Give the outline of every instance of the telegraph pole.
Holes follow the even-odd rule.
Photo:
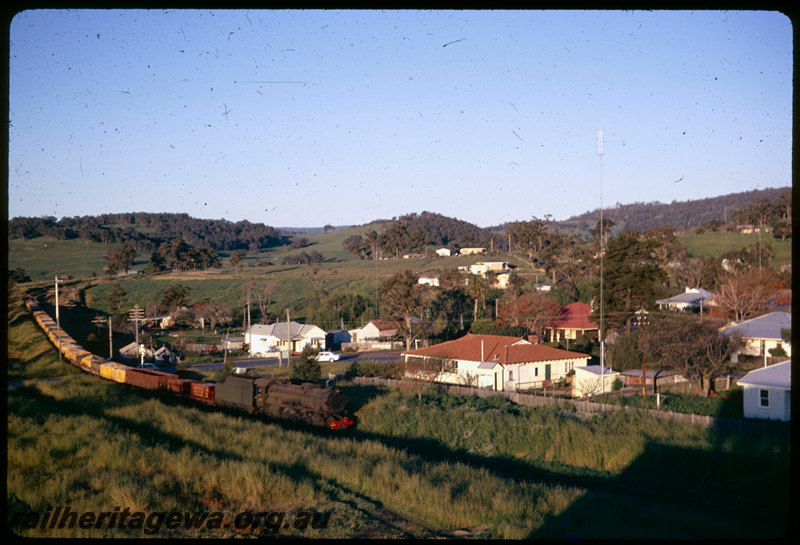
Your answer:
[[[287,353],[287,365],[291,365],[291,359],[292,339],[290,327],[290,312],[289,308],[286,309],[287,323],[287,340],[288,344]]]
[[[112,321],[112,317],[110,314],[108,317],[109,343],[109,360],[113,360],[113,344]]]
[[[131,309],[130,313],[130,317],[128,321],[133,321],[135,325],[135,339],[138,346],[139,343],[139,327],[138,325],[140,320],[143,320],[144,316],[144,309],[140,308],[138,304]]]

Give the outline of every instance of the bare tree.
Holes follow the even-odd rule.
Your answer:
[[[662,364],[681,373],[685,378],[696,385],[703,395],[708,396],[714,387],[714,380],[722,371],[732,355],[741,345],[740,338],[723,335],[720,330],[720,323],[709,319],[702,321],[693,316],[685,317],[674,316],[660,319],[647,327],[643,332],[641,342],[644,349],[658,356]]]
[[[426,357],[418,358],[407,358],[403,365],[403,371],[404,377],[415,381],[417,385],[416,393],[420,400],[425,387],[438,382],[444,373],[454,369],[454,361],[433,357]]]
[[[277,282],[272,280],[259,280],[251,278],[244,283],[242,287],[243,291],[248,295],[251,300],[255,298],[259,308],[261,320],[265,322],[268,321],[267,309],[273,302],[273,295],[277,287]]]

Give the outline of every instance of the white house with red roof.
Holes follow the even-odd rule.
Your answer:
[[[549,342],[562,342],[566,340],[575,340],[584,335],[590,335],[597,339],[599,329],[597,324],[589,319],[592,312],[591,305],[580,302],[576,302],[561,308],[563,313],[561,318],[546,328],[546,333],[549,337]]]
[[[402,357],[407,364],[424,363],[442,364],[435,382],[472,386],[500,391],[511,391],[542,387],[564,378],[575,366],[585,366],[590,358],[587,354],[563,350],[531,342],[522,338],[508,336],[467,334],[466,336],[429,347],[403,352]]]

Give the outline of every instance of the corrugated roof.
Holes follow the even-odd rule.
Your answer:
[[[777,388],[791,390],[791,360],[751,371],[744,377],[738,381],[738,384],[743,384]]]
[[[506,364],[521,364],[525,363],[591,357],[586,354],[563,350],[540,344],[533,344],[521,338],[508,336],[467,334],[465,337],[428,347],[402,353],[415,356],[427,356],[467,361],[473,361]],[[506,348],[508,356],[506,359]]]
[[[251,334],[258,335],[271,336],[285,340],[288,338],[287,333],[287,322],[279,322],[271,324],[255,324],[251,326]],[[304,337],[310,331],[317,326],[312,325],[302,324],[292,321],[288,330],[291,335],[291,339],[296,339]]]
[[[575,369],[577,370],[579,369],[588,372],[592,374],[601,375],[608,375],[619,374],[619,371],[615,371],[609,367],[604,367],[601,372],[601,365],[590,365],[588,366],[576,366]]]
[[[745,338],[772,339],[781,339],[781,329],[791,329],[791,314],[787,312],[773,312],[762,316],[744,321],[738,324],[727,327],[722,330],[722,335],[727,335],[738,334]]]
[[[565,313],[563,317],[554,323],[549,327],[563,329],[598,329],[597,324],[589,320],[591,312],[591,306],[585,303],[580,302],[576,302],[563,307]]]
[[[693,288],[671,298],[658,300],[655,302],[663,304],[692,304],[699,305],[701,301],[710,301],[716,297],[715,295],[701,288]]]

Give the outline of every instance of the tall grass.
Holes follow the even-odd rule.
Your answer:
[[[296,537],[352,538],[457,536],[460,532],[500,539],[553,536],[585,535],[607,532],[603,537],[758,537],[777,530],[788,510],[789,443],[781,438],[761,437],[756,440],[618,411],[586,415],[569,410],[517,407],[500,398],[473,399],[428,391],[419,400],[414,393],[341,383],[358,420],[356,431],[342,435],[318,433],[257,417],[228,412],[90,377],[51,382],[33,381],[7,391],[7,475],[8,525],[18,534],[31,537],[142,537],[141,532],[105,528],[86,530],[23,528],[14,516],[66,504],[74,511],[109,511],[116,506],[144,511],[224,511],[229,518],[243,510],[331,512],[331,522],[324,530],[280,530]],[[493,469],[454,460],[453,453],[467,454],[475,460],[550,471],[559,474],[654,488],[713,503],[725,498],[726,509],[744,505],[754,516],[717,515],[659,508],[657,518],[637,510],[638,503],[573,485],[547,483],[532,479],[516,482]],[[15,374],[22,379],[31,368],[28,356],[39,354],[41,375],[59,374],[56,351],[15,305],[9,304],[9,350],[16,350]],[[227,537],[253,534],[231,528],[162,530],[159,537]],[[626,523],[621,526],[587,517],[582,505],[599,501],[607,517],[618,516]],[[403,444],[431,446],[441,457],[421,457],[404,450]]]

